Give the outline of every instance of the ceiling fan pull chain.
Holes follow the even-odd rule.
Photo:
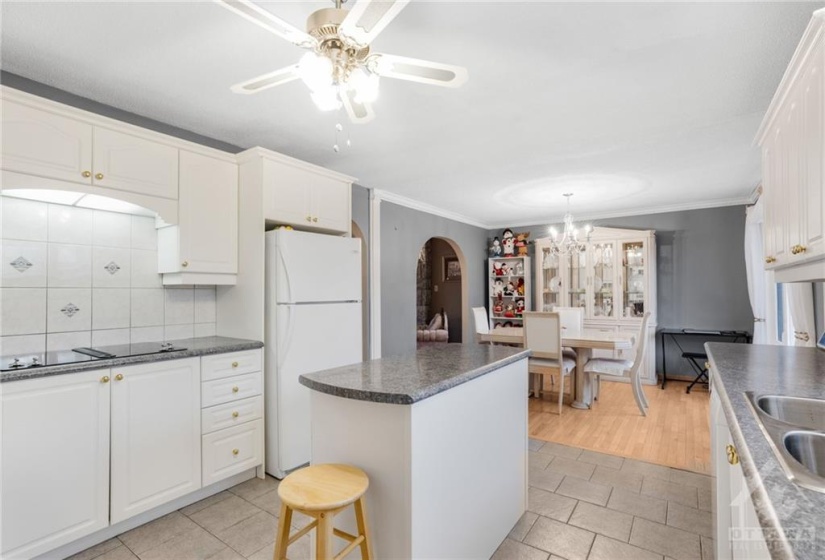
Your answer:
[[[333,146],[333,151],[337,153],[341,152],[340,151],[339,142],[339,133],[343,131],[343,126],[339,123],[338,122],[335,126],[335,142]]]

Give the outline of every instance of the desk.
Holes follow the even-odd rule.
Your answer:
[[[656,331],[661,335],[662,369],[662,389],[664,389],[667,381],[666,356],[666,339],[670,339],[677,347],[682,355],[686,352],[679,342],[679,337],[703,337],[706,339],[726,339],[734,343],[751,343],[751,333],[744,331],[727,331],[708,329],[693,329],[663,328]]]
[[[577,357],[575,376],[573,408],[589,409],[591,401],[590,384],[584,372],[585,363],[591,358],[593,349],[620,350],[627,350],[633,348],[633,340],[626,335],[586,329],[579,332],[564,333],[562,340],[562,346],[572,348],[576,351]],[[523,329],[518,327],[495,329],[486,334],[479,335],[482,341],[523,346]]]

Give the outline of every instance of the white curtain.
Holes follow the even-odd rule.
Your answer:
[[[786,283],[783,288],[786,295],[786,300],[788,304],[789,318],[789,329],[784,338],[785,345],[806,346],[815,346],[816,340],[814,313],[813,284],[809,283]]]
[[[755,204],[746,209],[745,248],[745,256],[748,292],[754,318],[753,333],[753,344],[768,344],[766,317],[767,303],[767,274],[764,268],[764,257],[762,232],[763,214],[763,205],[761,198]]]

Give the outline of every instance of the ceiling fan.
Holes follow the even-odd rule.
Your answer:
[[[307,32],[302,31],[248,0],[215,0],[220,5],[282,38],[309,51],[297,63],[231,86],[231,90],[237,93],[253,94],[300,78],[309,87],[313,101],[322,110],[336,110],[343,106],[353,123],[367,123],[375,117],[371,104],[377,98],[380,76],[454,88],[461,86],[468,78],[467,70],[462,67],[400,56],[370,52],[370,44],[411,0],[357,0],[349,11],[341,7],[343,0],[335,0],[335,7],[316,10],[307,19]]]

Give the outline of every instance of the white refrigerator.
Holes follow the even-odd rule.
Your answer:
[[[266,233],[265,406],[266,428],[266,472],[281,479],[287,472],[309,462],[311,446],[310,405],[310,390],[299,383],[299,375],[362,361],[361,248],[359,239],[280,229]]]

